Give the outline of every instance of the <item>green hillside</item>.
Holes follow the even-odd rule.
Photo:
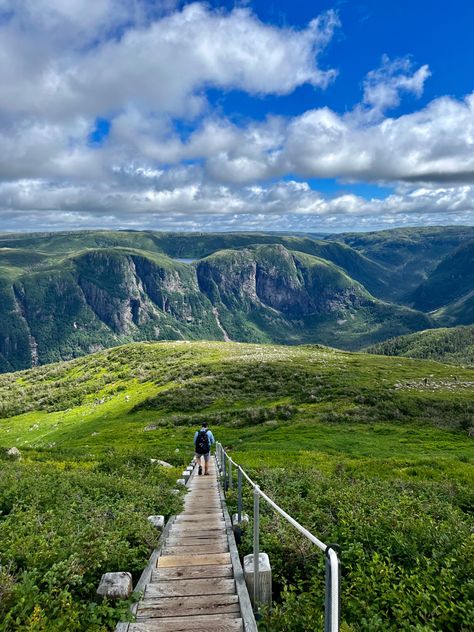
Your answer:
[[[471,629],[474,603],[469,593],[472,574],[473,443],[467,434],[474,417],[474,370],[426,361],[344,352],[317,346],[286,346],[177,341],[161,343],[134,343],[79,359],[0,376],[0,539],[2,543],[0,581],[0,630],[93,631],[112,630],[124,606],[95,605],[94,592],[101,574],[107,570],[131,570],[137,578],[156,539],[145,518],[152,513],[168,515],[179,508],[180,498],[171,493],[172,483],[190,458],[193,429],[206,418],[218,438],[277,501],[314,533],[341,546],[343,629],[350,632]],[[290,632],[320,629],[323,599],[322,558],[264,509],[262,517],[262,548],[269,552],[274,572],[275,608],[260,622],[260,629]],[[4,450],[15,446],[21,451],[21,461],[7,460]],[[179,469],[164,469],[149,459],[165,459]],[[243,541],[242,554],[248,549],[251,530]],[[245,508],[251,513],[251,495],[246,493]]]
[[[372,353],[391,356],[402,356],[406,357],[428,359],[457,364],[462,364],[474,366],[474,326],[466,327],[442,328],[424,331],[395,338],[371,346],[366,349],[367,353]]]
[[[448,227],[404,228],[365,233],[347,233],[331,236],[331,238],[347,244],[370,260],[376,262],[388,270],[389,280],[388,293],[383,296],[389,300],[411,304],[412,300],[412,294],[420,284],[424,282],[441,261],[450,255],[462,245],[474,239],[474,227],[470,226]],[[439,298],[441,294],[437,293],[435,297]]]
[[[415,308],[427,311],[441,310],[436,315],[447,324],[469,324],[473,322],[471,298],[474,291],[474,240],[463,245],[445,258],[411,296],[411,302]]]
[[[0,372],[81,356],[102,348],[137,340],[207,339],[287,343],[316,342],[352,349],[393,336],[430,327],[431,320],[419,312],[377,300],[342,268],[330,261],[276,244],[258,245],[218,251],[191,264],[179,262],[158,250],[172,250],[169,241],[175,240],[173,254],[189,255],[205,249],[199,237],[193,242],[184,237],[137,233],[76,233],[4,238],[3,256],[5,273],[0,278]],[[313,248],[359,272],[358,276],[370,276],[370,264],[348,247],[340,244],[313,242]],[[224,243],[257,239],[255,235],[232,235],[219,238]],[[306,239],[287,238],[288,243],[311,250]],[[209,248],[217,236],[207,235],[201,240]],[[141,247],[124,247],[127,242]]]

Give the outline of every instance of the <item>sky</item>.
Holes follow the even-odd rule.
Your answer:
[[[251,230],[305,232],[367,231],[404,226],[474,224],[474,2],[470,0],[384,0],[193,2],[157,0],[0,0],[0,231],[73,230],[87,228],[206,231]]]

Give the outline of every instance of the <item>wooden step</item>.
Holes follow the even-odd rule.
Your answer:
[[[202,554],[211,554],[224,553],[229,551],[228,543],[218,543],[210,541],[208,544],[188,545],[189,546],[177,545],[166,545],[162,550],[162,555],[179,555]]]
[[[206,615],[204,616],[177,617],[158,619],[143,622],[131,623],[128,628],[129,632],[206,632],[210,631],[229,632],[243,632],[243,623],[241,618],[236,618],[232,615]]]
[[[191,566],[193,567],[184,566],[180,567],[158,568],[152,572],[151,582],[153,583],[186,579],[222,578],[233,578],[233,569],[231,564],[226,565]]]
[[[158,568],[164,567],[189,566],[198,566],[228,564],[231,562],[230,555],[229,553],[216,553],[218,554],[201,555],[197,554],[160,556],[158,560]]]
[[[237,595],[222,594],[224,595],[214,595],[191,597],[180,597],[162,598],[155,600],[144,600],[139,603],[137,613],[137,620],[148,618],[200,615],[226,614],[231,613],[236,615],[240,615],[240,609]]]
[[[145,589],[144,596],[145,599],[154,599],[162,597],[188,597],[202,595],[231,594],[235,594],[235,584],[234,579],[228,578],[206,578],[202,579],[186,579],[153,583],[148,584]]]

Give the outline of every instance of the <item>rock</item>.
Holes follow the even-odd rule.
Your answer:
[[[149,425],[145,427],[144,431],[150,431],[158,429],[156,424],[149,424]]]
[[[164,516],[162,515],[149,515],[147,519],[156,529],[161,530],[164,528]]]
[[[127,599],[131,595],[133,590],[132,579],[132,575],[128,572],[110,572],[102,575],[101,581],[97,590],[97,595],[101,598],[107,598],[112,600]]]
[[[21,454],[17,447],[12,447],[7,451],[7,455],[12,457],[14,458],[21,459]]]
[[[158,459],[151,458],[150,461],[153,464],[157,464],[163,467],[170,468],[174,467],[169,463],[165,461]]]

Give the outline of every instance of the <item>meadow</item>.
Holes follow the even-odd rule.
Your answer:
[[[191,456],[193,429],[206,418],[218,438],[273,498],[321,539],[341,545],[343,631],[419,630],[471,630],[474,626],[472,509],[474,443],[468,432],[474,425],[474,370],[428,361],[341,352],[316,345],[297,347],[196,342],[128,344],[66,363],[0,376],[0,445],[3,449],[0,478],[0,631],[110,630],[129,604],[96,604],[93,596],[101,574],[108,570],[130,570],[137,578],[157,538],[145,518],[152,513],[171,514],[179,510],[181,499],[171,492],[178,473]],[[263,513],[262,546],[270,555],[274,573],[275,604],[259,623],[261,630],[303,632],[321,628],[323,596],[322,556],[270,513]],[[6,450],[14,445],[22,452],[21,461],[8,460]],[[177,468],[165,469],[149,461],[153,458],[164,459]],[[250,547],[248,532],[241,547],[243,555]],[[247,491],[246,507],[250,514],[251,500]]]

